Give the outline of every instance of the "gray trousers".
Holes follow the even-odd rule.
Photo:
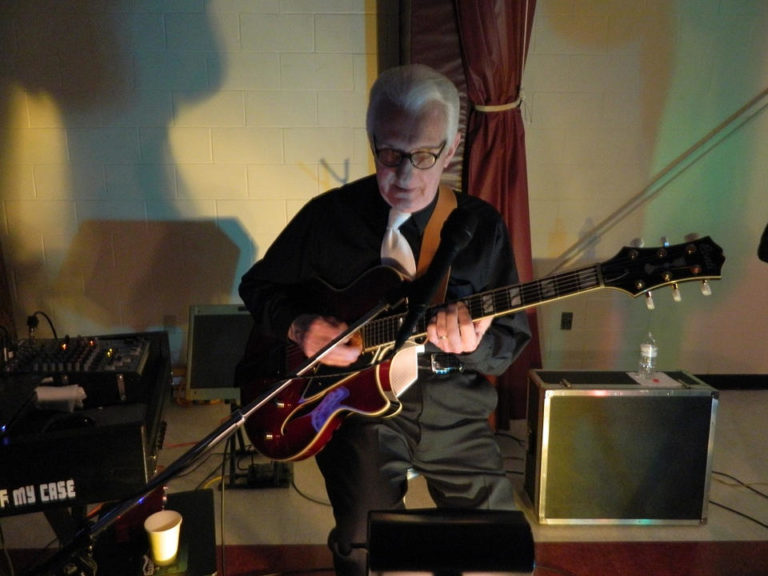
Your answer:
[[[407,489],[407,475],[411,468],[425,478],[430,495],[439,508],[515,509],[513,486],[505,474],[504,463],[487,417],[496,406],[497,392],[485,379],[473,374],[457,374],[446,377],[417,382],[402,395],[403,411],[393,418],[377,419],[349,415],[316,459],[326,483],[326,489],[332,505],[336,525],[329,537],[329,545],[333,553],[337,576],[363,576],[368,573],[366,549],[368,511],[402,509]]]

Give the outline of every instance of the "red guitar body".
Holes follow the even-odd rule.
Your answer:
[[[401,409],[389,385],[390,360],[374,363],[373,353],[364,352],[359,362],[347,370],[320,366],[308,373],[287,382],[274,397],[247,419],[245,427],[248,438],[259,452],[274,460],[299,460],[312,456],[322,448],[346,416],[353,413],[371,417],[387,417],[397,413]],[[302,292],[321,313],[331,315],[351,323],[374,307],[382,295],[399,287],[402,281],[397,272],[390,268],[380,267],[367,272],[346,289],[337,290],[319,281],[303,288]],[[248,366],[239,377],[242,405],[247,405],[279,383],[281,376],[293,373],[306,360],[298,347],[253,335],[246,354]]]
[[[299,378],[291,380],[275,399],[269,402],[246,421],[245,426],[249,438],[259,452],[275,460],[300,460],[314,455],[326,444],[345,416],[355,413],[370,417],[389,417],[399,412],[399,406],[389,388],[388,377],[390,362],[386,361],[380,364],[349,375],[328,386],[320,386],[313,393],[316,378]]]

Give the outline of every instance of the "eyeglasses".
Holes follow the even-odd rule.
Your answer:
[[[378,148],[374,138],[374,153],[379,162],[383,165],[390,168],[394,168],[399,166],[406,157],[409,160],[413,167],[422,170],[426,170],[432,168],[436,163],[448,141],[444,140],[436,154],[426,150],[419,150],[409,153],[399,150],[391,148]]]

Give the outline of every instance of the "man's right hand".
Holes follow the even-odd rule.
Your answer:
[[[288,330],[288,338],[297,344],[308,358],[312,357],[341,335],[349,327],[346,323],[335,318],[316,315],[302,315],[295,319]],[[355,362],[362,352],[362,343],[359,335],[354,335],[344,342],[340,342],[327,352],[322,359],[321,363],[332,366],[347,366]]]

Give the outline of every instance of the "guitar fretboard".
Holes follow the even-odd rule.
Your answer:
[[[600,265],[596,265],[529,282],[496,289],[476,294],[462,300],[467,307],[473,320],[510,314],[540,304],[603,287]],[[406,314],[398,314],[374,320],[362,328],[363,340],[368,351],[394,343]],[[413,336],[417,337],[426,333],[426,323],[431,315],[428,309],[417,327]]]

